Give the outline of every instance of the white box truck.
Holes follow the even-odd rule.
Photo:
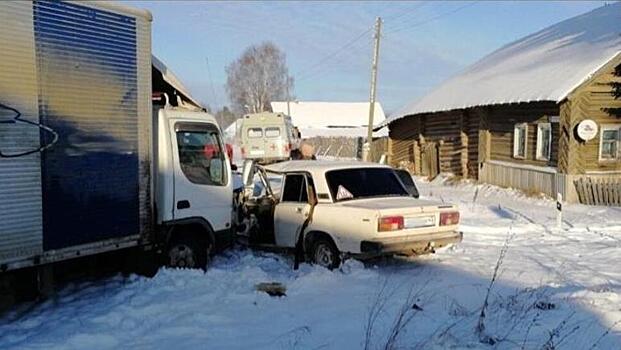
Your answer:
[[[232,241],[233,175],[216,120],[206,113],[169,105],[159,106],[152,104],[151,14],[147,12],[105,2],[65,2],[36,0],[0,2],[0,186],[0,278],[4,272],[31,267],[50,266],[59,261],[132,247],[160,250],[168,265],[183,267],[206,267],[210,253]],[[174,96],[167,96],[175,106]]]

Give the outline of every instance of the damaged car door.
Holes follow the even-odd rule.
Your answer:
[[[295,173],[287,173],[284,178],[284,183],[281,192],[281,197],[279,202],[276,206],[274,215],[275,225],[275,243],[277,246],[294,248],[296,243],[296,236],[298,231],[310,214],[311,206],[309,202],[308,189],[308,179],[305,174]]]

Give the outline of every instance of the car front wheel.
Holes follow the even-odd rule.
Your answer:
[[[331,270],[339,267],[341,263],[340,253],[333,242],[325,238],[320,238],[315,241],[313,245],[312,256],[313,263],[322,266]]]

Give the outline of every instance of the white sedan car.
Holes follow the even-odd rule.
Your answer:
[[[338,267],[345,256],[360,258],[397,254],[412,255],[433,252],[437,248],[461,241],[462,235],[458,228],[460,213],[455,205],[415,198],[392,167],[374,163],[333,161],[287,161],[263,167],[247,163],[244,167],[244,182],[246,186],[243,213],[250,223],[246,232],[250,244],[295,249],[313,262],[328,268]],[[258,192],[255,183],[257,174],[263,187]]]

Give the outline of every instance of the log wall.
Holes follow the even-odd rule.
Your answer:
[[[613,89],[613,83],[621,83],[621,77],[614,75],[615,67],[621,65],[621,54],[604,68],[601,73],[596,75],[593,79],[570,95],[561,108],[561,139],[564,146],[563,153],[560,157],[559,168],[564,172],[571,174],[583,174],[591,172],[600,172],[621,171],[621,160],[599,160],[601,128],[604,125],[615,125],[621,127],[621,119],[610,111],[621,108],[621,99],[614,96]],[[598,124],[600,131],[595,139],[585,142],[578,139],[575,134],[575,128],[584,119],[592,119]]]
[[[390,124],[390,163],[395,166],[404,166],[421,175],[423,168],[421,164],[422,160],[421,153],[424,149],[425,145],[434,144],[438,145],[439,161],[439,171],[461,176],[476,177],[477,173],[478,133],[479,120],[477,115],[471,115],[460,110],[454,111],[419,115],[400,119]]]

